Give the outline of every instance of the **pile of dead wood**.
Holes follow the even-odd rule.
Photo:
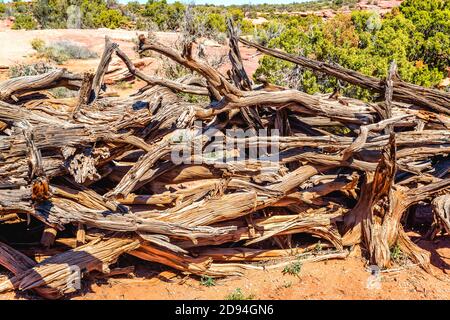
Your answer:
[[[198,56],[191,41],[185,44],[182,52],[141,36],[140,50],[160,54],[193,71],[193,76],[174,81],[145,74],[108,38],[96,73],[79,75],[58,69],[42,75],[10,79],[0,84],[0,236],[6,243],[0,243],[0,264],[11,272],[13,276],[0,278],[0,293],[10,290],[32,290],[45,298],[56,298],[75,290],[71,278],[75,266],[84,274],[94,272],[116,274],[122,271],[108,268],[124,253],[187,273],[217,277],[242,274],[244,270],[277,267],[299,257],[308,261],[345,257],[354,245],[361,244],[369,263],[386,269],[392,265],[390,249],[396,245],[413,262],[429,270],[430,255],[411,240],[404,229],[405,218],[416,205],[432,207],[435,217],[431,236],[450,231],[450,158],[450,94],[405,83],[399,77],[393,62],[387,79],[376,79],[336,66],[262,47],[239,37],[229,25],[231,70],[224,76]],[[239,50],[239,42],[267,54],[368,89],[381,98],[376,104],[334,95],[314,95],[269,84],[254,85],[244,70]],[[128,68],[125,78],[136,77],[149,84],[129,97],[111,97],[103,92],[108,66],[113,56],[119,57]],[[41,246],[49,248],[44,259],[30,259],[29,247],[39,246],[27,240],[26,230],[14,235],[22,244],[13,244],[7,237],[17,224],[34,222],[43,227]],[[214,143],[206,133],[212,129],[219,132],[238,128],[253,131],[256,135],[231,139],[235,148],[219,155],[204,152]],[[80,91],[77,99],[51,99],[44,90],[61,86]],[[269,146],[278,145],[266,157],[233,159],[233,153],[246,154],[254,146]],[[194,145],[201,151],[182,163],[174,162],[172,155],[188,145]],[[188,103],[185,94],[208,96],[211,103]],[[260,129],[278,129],[279,136],[259,136]],[[181,128],[190,134],[188,139],[177,139]],[[314,245],[320,241],[320,250]]]

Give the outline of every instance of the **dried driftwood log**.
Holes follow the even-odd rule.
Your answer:
[[[263,268],[251,262],[271,260],[271,266],[284,265],[295,258],[313,261],[346,257],[350,246],[358,244],[365,246],[369,262],[386,269],[392,265],[390,249],[397,245],[412,261],[431,271],[429,253],[418,247],[408,236],[405,218],[410,208],[418,204],[432,206],[435,216],[432,236],[449,231],[450,147],[449,94],[432,89],[418,87],[399,80],[393,63],[387,79],[374,79],[349,70],[265,48],[238,37],[237,31],[228,21],[231,71],[224,75],[196,56],[192,42],[186,42],[181,53],[151,39],[141,38],[140,51],[150,50],[170,58],[196,75],[175,81],[144,74],[117,44],[108,39],[97,72],[78,76],[59,70],[44,75],[7,80],[0,85],[0,223],[22,223],[32,217],[54,236],[41,239],[43,246],[57,246],[63,229],[73,233],[73,238],[65,239],[73,249],[55,254],[38,264],[6,244],[0,246],[0,263],[15,275],[0,284],[0,291],[30,289],[47,298],[56,298],[72,291],[70,267],[77,267],[85,272],[104,271],[124,252],[183,272],[220,277]],[[383,94],[384,102],[367,103],[350,98],[311,94],[271,85],[254,86],[246,72],[240,54],[239,41],[261,51]],[[115,55],[124,62],[129,73],[148,84],[129,97],[109,97],[102,92],[110,61]],[[79,90],[79,97],[72,99],[51,99],[44,94],[30,95],[59,85]],[[211,103],[194,103],[185,101],[179,93],[209,96]],[[227,143],[224,150],[215,152],[222,142],[211,137],[220,133]],[[243,129],[249,129],[246,136],[229,134]],[[262,154],[252,155],[254,149],[263,148]],[[324,250],[315,250],[318,240]]]

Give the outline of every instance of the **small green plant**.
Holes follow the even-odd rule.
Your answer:
[[[282,272],[283,274],[287,274],[296,276],[298,277],[301,271],[302,265],[303,264],[299,261],[295,261],[286,266],[285,267]]]
[[[401,249],[399,245],[397,244],[395,244],[390,250],[390,254],[391,260],[398,264],[402,264],[406,263],[407,257]]]
[[[211,287],[216,285],[215,281],[212,277],[206,276],[202,276],[200,282],[200,283],[202,286]]]
[[[313,250],[314,252],[318,252],[322,251],[323,247],[323,245],[320,241],[320,239],[315,246]]]
[[[399,258],[401,254],[401,250],[399,246],[398,245],[397,243],[396,245],[391,248],[390,253],[391,259],[395,259],[394,260]]]
[[[247,296],[242,292],[241,288],[236,288],[233,292],[226,296],[226,300],[250,300],[254,299],[254,295],[252,294],[251,294]]]
[[[37,24],[33,17],[31,15],[25,14],[19,14],[15,16],[15,20],[12,29],[16,29],[14,30],[21,29],[30,30],[35,29],[37,28]]]
[[[49,46],[42,51],[42,56],[57,63],[58,64],[62,64],[68,60],[70,59],[70,57],[67,53],[57,47]]]
[[[161,65],[159,69],[157,71],[158,74],[171,80],[176,80],[192,74],[192,72],[179,64],[175,63],[169,59],[162,56],[161,61]]]
[[[78,95],[77,91],[71,90],[64,87],[56,87],[58,88],[53,88],[48,90],[54,97],[58,99],[67,98],[72,98],[77,96]]]
[[[44,46],[39,52],[41,56],[53,61],[60,65],[70,59],[89,59],[98,57],[98,55],[94,52],[89,49],[74,42],[65,40],[63,41],[59,41],[53,42],[48,45]]]
[[[75,42],[69,41],[59,41],[52,43],[52,46],[61,50],[62,51],[66,52],[72,59],[88,59],[97,58],[98,56],[97,54],[86,47]]]
[[[42,62],[36,62],[38,63],[26,64],[18,64],[14,65],[9,68],[9,74],[11,78],[19,77],[24,76],[29,76],[43,74],[55,69],[55,67],[49,64]]]
[[[193,94],[187,93],[179,93],[178,96],[182,98],[185,101],[191,103],[207,103],[209,102],[209,98],[206,96],[201,96]]]
[[[33,49],[39,52],[42,52],[45,48],[45,41],[39,38],[35,38],[31,41],[31,45]]]
[[[132,88],[132,84],[126,81],[121,81],[117,83],[116,82],[116,87],[122,90],[124,90]]]

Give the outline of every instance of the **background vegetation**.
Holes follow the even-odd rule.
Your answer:
[[[339,14],[327,21],[311,16],[305,18],[295,17],[285,17],[269,23],[267,27],[257,31],[257,38],[259,42],[270,47],[282,49],[287,52],[341,65],[368,75],[382,78],[386,75],[389,63],[394,60],[398,63],[400,76],[403,80],[425,86],[435,86],[446,74],[446,67],[450,66],[450,0],[407,0],[382,19],[376,12],[362,11],[354,11],[350,14]],[[292,64],[269,57],[263,57],[255,76],[264,75],[273,83],[295,87],[310,93],[321,91],[331,91],[339,86],[348,95],[363,98],[369,96],[365,91],[352,86],[344,86],[329,78],[320,78],[307,71],[296,68]]]

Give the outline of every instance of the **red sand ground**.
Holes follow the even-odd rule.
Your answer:
[[[315,263],[305,263],[299,276],[283,275],[281,269],[265,271],[248,271],[243,278],[224,279],[217,282],[215,287],[203,287],[198,280],[181,276],[173,278],[171,282],[160,280],[148,280],[142,278],[126,280],[116,279],[109,279],[107,285],[95,284],[91,287],[92,292],[73,298],[81,299],[223,299],[239,287],[245,295],[252,295],[254,299],[450,299],[450,236],[436,242],[422,241],[418,243],[421,247],[427,248],[432,254],[433,269],[435,276],[429,275],[417,267],[414,267],[396,272],[390,272],[382,274],[381,283],[381,289],[367,289],[367,282],[370,274],[365,267],[365,260],[361,258],[358,248],[345,260],[333,260]],[[136,269],[138,275],[145,263]]]
[[[381,288],[377,289],[366,288],[370,274],[366,268],[366,262],[362,257],[357,247],[346,260],[334,260],[304,264],[299,276],[283,275],[282,269],[276,269],[265,271],[249,271],[242,277],[225,278],[217,281],[215,286],[209,287],[202,286],[197,278],[190,276],[186,276],[159,265],[140,261],[126,257],[120,264],[137,263],[134,277],[128,276],[118,276],[113,278],[84,280],[82,292],[73,295],[67,299],[83,300],[118,299],[225,299],[231,293],[239,287],[246,297],[251,295],[254,299],[355,299],[450,299],[450,236],[445,236],[433,242],[424,240],[418,241],[418,245],[430,251],[432,255],[432,267],[434,275],[429,274],[415,266],[404,268],[394,268],[387,272],[383,272],[381,278]],[[33,294],[17,294],[12,292],[0,295],[0,299],[37,299]]]

